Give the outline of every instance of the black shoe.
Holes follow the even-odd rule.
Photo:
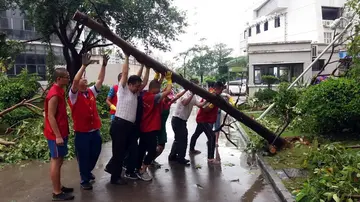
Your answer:
[[[139,179],[137,175],[134,173],[125,173],[124,177],[131,180],[135,180]]]
[[[82,183],[81,186],[82,189],[85,190],[92,190],[93,188],[93,186],[88,182],[84,183]]]
[[[110,183],[116,185],[126,185],[127,184],[127,180],[126,182],[125,180],[120,178],[121,179],[113,180],[115,179],[111,179]]]
[[[52,201],[62,201],[73,200],[74,198],[74,196],[68,193],[65,193],[63,192],[59,194],[54,194],[53,192]]]
[[[177,156],[175,155],[169,155],[168,158],[169,161],[177,161]]]
[[[75,190],[73,188],[69,188],[62,186],[61,191],[64,193],[71,193]]]
[[[179,159],[176,161],[180,164],[185,165],[190,165],[190,160],[184,159]]]

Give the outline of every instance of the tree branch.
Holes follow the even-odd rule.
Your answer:
[[[19,103],[15,104],[15,105],[4,110],[0,112],[0,117],[2,117],[6,114],[22,106],[26,106],[27,103],[30,103],[36,100],[43,98],[44,97],[38,96],[40,97],[36,97],[28,100],[24,100]]]
[[[76,32],[79,28],[81,24],[78,22],[77,22],[75,26],[71,32],[69,36],[69,40],[72,41],[73,37],[74,37]]]
[[[97,44],[96,46],[96,44],[92,46],[89,46],[87,49],[87,51],[91,50],[92,48],[105,47],[113,45],[112,43],[108,44]]]

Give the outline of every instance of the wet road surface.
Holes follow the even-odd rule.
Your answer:
[[[116,186],[109,184],[110,175],[103,171],[104,167],[111,156],[111,143],[105,144],[96,168],[93,173],[97,176],[93,191],[84,191],[80,189],[79,180],[78,168],[75,160],[67,161],[63,167],[62,174],[62,182],[66,186],[75,188],[75,201],[88,202],[153,202],[233,202],[237,201],[248,202],[275,202],[279,201],[271,186],[264,180],[260,171],[244,153],[229,144],[224,137],[219,140],[219,147],[218,151],[222,161],[222,165],[208,165],[206,155],[206,138],[203,133],[198,140],[196,148],[202,151],[201,154],[190,158],[191,162],[191,166],[186,167],[173,163],[168,164],[167,157],[171,144],[173,141],[173,135],[170,123],[171,115],[167,124],[168,138],[168,143],[164,152],[157,160],[163,166],[158,169],[150,169],[154,177],[152,182],[134,181],[129,181],[129,184],[125,186]],[[7,167],[0,172],[0,202],[29,202],[33,201],[40,202],[51,201],[51,193],[52,189],[49,177],[49,164],[34,162],[23,165],[16,165]],[[188,121],[189,140],[196,127],[195,118],[195,111]],[[232,139],[240,144],[237,134],[233,130]]]

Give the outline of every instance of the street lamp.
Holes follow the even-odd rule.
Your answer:
[[[287,89],[288,90],[292,88],[312,67],[325,53],[326,51],[332,47],[334,43],[338,41],[344,34],[352,25],[355,20],[355,19],[350,20],[344,17],[341,17],[333,21],[332,25],[330,26],[332,29],[336,29],[342,19],[345,20],[347,20],[349,22],[346,27],[342,30],[339,35],[336,36],[333,40],[319,55],[301,74],[293,81]],[[274,107],[276,103],[275,102],[271,104],[256,120],[260,120],[261,119]]]

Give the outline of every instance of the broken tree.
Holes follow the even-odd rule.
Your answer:
[[[274,145],[279,148],[283,147],[285,140],[281,138],[276,139],[276,135],[268,129],[260,124],[259,123],[233,107],[220,97],[210,93],[202,88],[190,82],[174,72],[173,71],[172,77],[173,81],[177,83],[186,89],[198,95],[217,106],[226,112],[231,116],[245,125],[250,128],[265,139],[271,144],[275,139]],[[78,11],[73,16],[74,20],[83,24],[93,30],[97,32],[104,37],[118,46],[123,49],[124,52],[135,57],[137,61],[147,66],[152,68],[156,71],[162,73],[170,70],[165,66],[148,56],[131,45],[125,41],[121,38],[117,36],[110,30],[106,27],[101,24],[90,18],[85,14]]]

